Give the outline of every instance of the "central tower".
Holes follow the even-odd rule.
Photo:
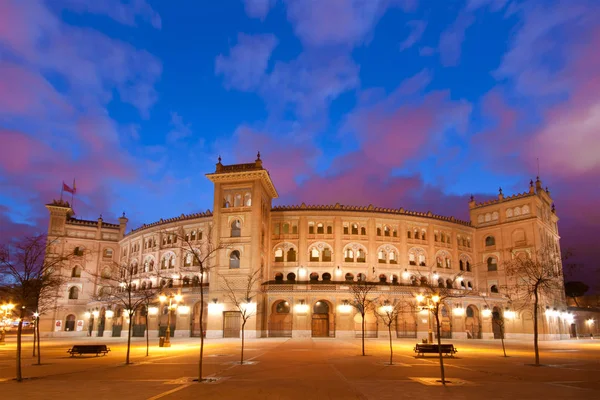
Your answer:
[[[270,215],[273,199],[279,197],[267,170],[263,168],[259,152],[254,163],[223,165],[220,156],[214,172],[206,175],[214,184],[214,206],[212,239],[216,247],[221,246],[212,269],[211,298],[220,298],[222,302],[226,300],[220,277],[226,277],[235,287],[244,288],[249,275],[258,270],[261,284],[266,278],[265,268],[267,264],[270,223]],[[257,336],[261,335],[257,332],[263,330],[262,324],[263,300],[257,295],[257,316],[248,322],[256,326]]]

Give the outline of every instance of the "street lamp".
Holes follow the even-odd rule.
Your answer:
[[[172,293],[168,295],[159,295],[159,299],[162,304],[168,300],[167,326],[166,329],[165,339],[161,347],[171,347],[170,341],[170,337],[171,331],[170,332],[171,316],[171,310],[175,308],[178,302],[182,301],[182,296],[179,294],[174,295]]]
[[[0,321],[2,325],[2,329],[0,332],[0,345],[4,345],[5,343],[5,326],[10,320],[10,319],[6,317],[11,313],[14,308],[14,304],[8,303],[9,304],[4,304],[0,305],[0,311],[2,311],[2,317]]]
[[[417,303],[425,303],[421,308],[421,310],[428,310],[428,343],[433,343],[433,332],[432,327],[431,314],[436,306],[440,301],[440,296],[437,294],[431,294],[426,296],[422,294],[416,296]]]

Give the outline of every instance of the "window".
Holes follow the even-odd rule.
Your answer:
[[[358,223],[357,225],[356,223],[352,225],[352,232],[350,232],[354,235],[358,235],[359,231],[358,228],[359,230]]]
[[[366,255],[364,251],[365,250],[359,249],[357,252],[357,262],[362,263],[366,262]]]
[[[445,267],[447,268],[451,268],[451,260],[450,258],[446,258],[445,261]]]
[[[186,277],[183,278],[182,283],[183,286],[186,287],[190,285],[190,278],[186,276]]]
[[[397,264],[397,257],[395,252],[390,250],[389,257],[390,264]]]
[[[426,232],[427,231],[423,230],[421,232],[421,238],[422,240],[426,240]]]
[[[453,288],[453,281],[449,279],[447,279],[446,282],[446,288]]]
[[[275,262],[283,262],[284,260],[284,254],[282,249],[278,248],[275,252]]]
[[[425,256],[424,254],[419,254],[418,258],[419,260],[419,266],[424,266],[426,265]]]
[[[412,265],[416,265],[416,258],[414,253],[409,253],[409,264]]]
[[[318,223],[317,226],[317,234],[324,234],[324,225],[322,223]]]
[[[69,289],[69,291],[68,298],[73,300],[78,299],[79,293],[79,288],[75,286],[74,286]]]
[[[293,225],[292,228],[292,234],[296,234],[298,233],[298,229],[297,225]]]
[[[414,238],[416,239],[420,239],[419,231],[416,229],[414,229]]]
[[[242,205],[242,195],[240,194],[236,194],[234,198],[234,207],[241,207]]]
[[[240,237],[241,235],[241,221],[239,220],[234,220],[231,224],[231,237]]]
[[[229,264],[229,268],[231,269],[235,269],[240,268],[240,252],[236,250],[235,250],[230,253]]]
[[[286,277],[288,281],[292,281],[292,282],[296,280],[296,275],[293,273],[288,273]]]
[[[332,260],[332,256],[331,251],[329,248],[325,248],[324,250],[323,248],[323,252],[322,261],[325,262],[329,262]]]
[[[389,237],[390,235],[390,228],[386,226],[384,228],[384,236]]]
[[[311,222],[309,224],[309,234],[314,234],[315,230],[314,224],[315,223]]]
[[[251,199],[251,195],[250,193],[246,193],[244,196],[244,205],[248,207],[252,205]]]
[[[288,262],[292,262],[296,261],[297,255],[296,250],[292,248],[288,250],[287,255],[287,260]]]
[[[275,276],[275,281],[283,281],[283,274],[281,273],[276,273]]]
[[[362,236],[366,235],[366,227],[361,227],[361,235],[364,235]]]
[[[280,225],[281,224],[278,223],[274,224],[274,233],[275,235],[279,235],[280,233]]]
[[[314,272],[309,275],[310,282],[311,281],[318,281],[318,277],[319,277],[318,273]]]
[[[487,236],[485,240],[485,245],[488,246],[494,246],[495,244],[495,240],[494,236]]]
[[[289,234],[290,227],[289,223],[284,223],[283,226],[282,233],[285,234]]]
[[[387,259],[385,251],[381,250],[378,253],[378,262],[381,263],[386,263],[387,261]]]
[[[198,276],[194,276],[192,279],[192,286],[194,287],[198,287],[200,284],[200,280]]]
[[[366,280],[366,275],[362,273],[359,273],[357,276],[357,281],[362,282],[360,281],[365,282]]]
[[[497,271],[497,261],[495,257],[490,257],[487,259],[487,263],[488,271]]]
[[[322,278],[323,281],[331,281],[331,274],[327,273],[323,273]]]
[[[75,247],[74,250],[73,254],[76,256],[83,256],[84,250],[84,248],[82,247]]]
[[[354,275],[351,273],[346,273],[345,276],[345,280],[348,281],[353,281],[354,279]]]
[[[464,264],[463,260],[460,260],[459,263],[459,269],[462,271],[464,271]]]
[[[289,314],[290,312],[290,306],[288,302],[286,301],[281,301],[277,303],[276,308],[276,313],[281,314]]]
[[[467,272],[471,272],[471,265],[469,261],[467,261],[466,264],[466,270]]]
[[[493,293],[498,293],[498,289],[497,285],[492,285],[490,288],[490,292]]]
[[[376,231],[377,236],[381,236],[382,234],[381,228],[379,226]]]
[[[343,234],[347,235],[348,233],[349,235],[349,228],[347,224],[345,224],[343,228]]]
[[[103,252],[103,257],[108,258],[112,258],[113,254],[113,250],[110,248],[105,248]]]
[[[327,228],[327,234],[332,234],[333,232],[333,227],[330,225],[328,225]]]
[[[354,262],[354,253],[352,249],[346,249],[344,253],[345,262]]]
[[[80,266],[75,266],[72,270],[72,272],[71,277],[75,277],[77,278],[81,277],[81,270],[82,270]]]
[[[318,249],[314,248],[312,248],[310,252],[310,256],[309,261],[314,262],[318,262],[319,260],[320,253]]]
[[[410,239],[411,239],[412,235],[411,236],[411,232],[409,229],[407,232],[407,238]]]
[[[442,268],[443,267],[442,262],[442,258],[440,257],[436,257],[436,265],[438,268]]]
[[[102,271],[101,277],[105,279],[109,279],[111,276],[111,271],[109,267],[104,267],[104,269]]]

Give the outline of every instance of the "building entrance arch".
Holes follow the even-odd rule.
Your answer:
[[[268,337],[292,337],[292,320],[291,307],[289,302],[285,300],[277,300],[272,305],[268,323]]]
[[[481,321],[479,313],[479,309],[473,305],[469,305],[466,310],[465,327],[468,339],[482,339],[481,326]]]
[[[452,328],[450,311],[447,305],[442,304],[439,311],[440,313],[440,324],[441,338],[446,339],[452,339]],[[437,338],[437,331],[435,334]],[[434,324],[433,320],[431,324]],[[431,317],[434,319],[434,316]],[[435,331],[435,327],[434,328]]]
[[[365,338],[377,338],[378,332],[378,322],[377,318],[374,314],[367,312],[365,315]],[[354,317],[355,338],[362,338],[362,317],[360,313],[357,313]]]
[[[330,326],[334,323],[334,316],[332,312],[333,306],[326,300],[319,300],[313,305],[313,309],[311,325],[311,333],[312,337],[329,337],[334,336],[335,332],[334,327]]]

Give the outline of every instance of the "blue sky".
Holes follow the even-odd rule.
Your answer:
[[[0,3],[0,188],[0,235],[4,240],[26,232],[43,230],[47,221],[43,204],[60,195],[61,182],[77,179],[76,211],[80,218],[115,218],[125,210],[133,227],[159,219],[212,208],[212,185],[203,175],[213,170],[218,154],[225,164],[252,161],[259,149],[281,195],[277,203],[339,203],[400,207],[468,218],[467,196],[483,200],[496,195],[500,186],[506,195],[525,191],[536,174],[538,157],[543,182],[550,187],[559,213],[564,246],[572,248],[589,265],[596,255],[590,234],[600,222],[598,213],[592,211],[600,198],[594,183],[600,176],[599,140],[600,105],[597,49],[600,44],[599,7],[596,1],[476,0],[436,1],[400,0],[229,0],[214,2],[131,0],[6,1]]]

